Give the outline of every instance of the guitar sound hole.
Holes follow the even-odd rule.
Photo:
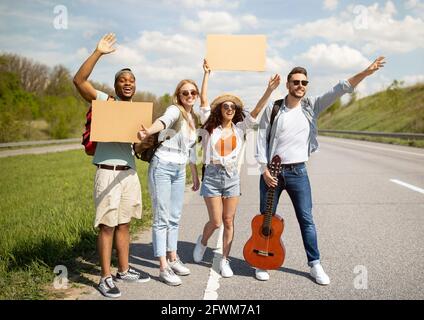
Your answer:
[[[269,227],[263,227],[262,230],[262,234],[267,237],[269,237],[271,235],[272,231],[273,230]]]

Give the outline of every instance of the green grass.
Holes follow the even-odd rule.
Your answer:
[[[393,138],[378,137],[372,136],[355,135],[349,134],[338,134],[320,133],[321,136],[329,136],[339,138],[367,141],[373,142],[377,142],[389,144],[401,145],[422,148],[424,148],[424,140],[413,140]]]
[[[0,159],[2,171],[0,178],[0,287],[0,299],[45,299],[51,297],[45,288],[55,277],[53,270],[56,265],[76,266],[75,259],[80,256],[91,258],[95,255],[97,231],[93,227],[94,212],[93,191],[95,168],[91,163],[92,158],[79,150],[51,154],[18,156]],[[136,161],[143,192],[143,220],[132,220],[131,232],[150,225],[151,217],[151,205],[147,185],[147,162]]]
[[[340,107],[332,112],[325,112],[320,116],[319,123],[321,129],[357,130],[362,131],[405,132],[424,132],[424,113],[420,112],[424,110],[424,85],[416,85],[416,86],[383,91],[356,101],[352,104],[345,107]]]
[[[403,88],[397,86],[393,86],[384,91],[375,94],[356,101],[346,106],[340,106],[334,105],[321,114],[318,123],[320,129],[363,131],[390,132],[395,133],[399,132],[424,133],[424,84],[418,84],[413,86]],[[420,141],[413,142],[400,139],[391,139],[370,137],[366,140],[418,146],[423,146]],[[348,138],[355,138],[353,135]]]

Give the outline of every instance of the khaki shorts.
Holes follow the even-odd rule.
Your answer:
[[[118,171],[97,168],[94,185],[94,198],[96,213],[94,228],[102,224],[112,227],[130,222],[132,217],[140,219],[142,212],[142,200],[140,182],[136,171],[133,169]]]

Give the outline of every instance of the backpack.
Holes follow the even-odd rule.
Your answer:
[[[150,163],[156,151],[163,142],[165,140],[171,139],[172,135],[165,133],[165,137],[159,141],[159,137],[160,131],[151,136],[150,141],[141,142],[141,146],[139,146],[137,152],[135,148],[135,144],[133,144],[133,149],[135,156],[139,159]],[[177,106],[180,110],[180,115],[178,119],[171,128],[167,128],[173,130],[173,132],[178,132],[181,128],[181,122],[183,118],[182,112],[182,107]],[[198,122],[197,118],[193,113],[194,118],[196,125]]]
[[[89,109],[86,114],[86,118],[85,129],[84,133],[82,135],[82,143],[81,143],[84,147],[86,155],[93,156],[95,153],[97,143],[95,141],[91,141],[90,138],[91,127],[92,111],[92,107],[91,103]],[[116,99],[112,96],[108,96],[108,97],[107,101],[111,100],[115,101]]]
[[[135,148],[135,142],[133,145],[133,150],[136,157],[137,158],[143,161],[150,162],[154,155],[157,149],[161,144],[163,141],[158,142],[159,133],[156,133],[150,137],[150,141],[146,141],[141,143],[141,145],[137,151]]]

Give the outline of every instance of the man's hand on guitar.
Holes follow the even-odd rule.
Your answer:
[[[278,179],[272,176],[269,171],[268,168],[266,168],[263,174],[264,180],[266,184],[269,188],[273,188],[277,187],[278,183]]]

